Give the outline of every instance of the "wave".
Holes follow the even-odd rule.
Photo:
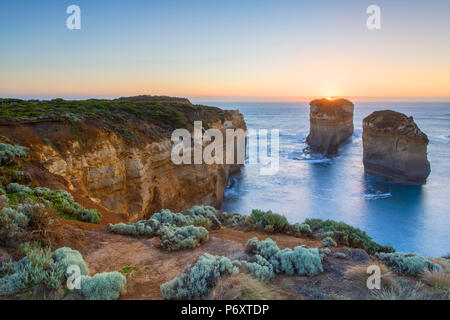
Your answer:
[[[301,157],[297,157],[293,159],[295,160],[302,161],[310,163],[327,163],[331,162],[331,159],[326,158],[320,159],[301,159]]]
[[[225,191],[224,194],[225,198],[231,199],[232,198],[238,198],[239,196],[238,186],[239,186],[238,180],[237,176],[232,176],[229,180]]]
[[[434,135],[430,137],[432,141],[433,140],[448,141],[450,141],[450,136],[442,135]]]
[[[299,156],[293,157],[293,160],[302,161],[310,163],[328,163],[332,161],[332,159],[331,158],[327,158],[320,154],[317,154],[305,152]]]
[[[392,194],[389,192],[385,193],[381,193],[371,194],[365,194],[363,195],[365,200],[377,200],[384,199],[392,197]]]

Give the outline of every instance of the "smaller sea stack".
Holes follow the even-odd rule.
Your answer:
[[[352,136],[354,128],[353,123],[354,104],[348,100],[344,99],[329,100],[327,99],[317,99],[310,102],[310,132],[306,140],[310,147],[311,151],[321,153],[326,156],[331,156],[336,155],[340,144],[351,136]]]
[[[363,159],[364,166],[367,173],[403,183],[420,184],[424,184],[430,172],[430,164],[427,158],[427,146],[429,142],[427,135],[422,132],[412,118],[401,113],[389,110],[374,112],[363,120],[363,146],[364,150]]]

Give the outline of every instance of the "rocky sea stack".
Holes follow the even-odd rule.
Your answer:
[[[310,102],[310,132],[307,138],[307,142],[313,152],[321,153],[327,156],[332,156],[337,154],[339,145],[353,134],[354,127],[353,124],[353,117],[354,107],[353,103],[345,99],[330,100],[326,99],[317,99]]]
[[[427,158],[427,146],[429,142],[427,135],[422,132],[412,118],[401,113],[389,110],[374,112],[363,120],[363,145],[364,151],[363,160],[366,173],[404,183],[424,184],[430,172],[430,164]]]

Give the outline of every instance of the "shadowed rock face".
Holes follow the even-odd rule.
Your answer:
[[[408,117],[404,114],[389,110],[374,112],[363,120],[363,144],[364,152],[363,159],[365,170],[367,173],[403,183],[424,184],[430,172],[430,164],[427,158],[427,146],[429,141],[426,135],[417,126],[412,117]]]
[[[317,99],[310,102],[310,132],[306,140],[313,152],[321,153],[327,156],[337,155],[340,144],[351,136],[352,136],[354,128],[353,123],[353,117],[354,107],[353,103],[345,99],[330,100],[324,99]]]

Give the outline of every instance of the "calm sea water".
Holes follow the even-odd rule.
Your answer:
[[[274,176],[263,176],[259,174],[259,167],[247,164],[239,176],[233,177],[226,191],[226,197],[222,210],[249,214],[253,208],[273,211],[285,215],[290,222],[301,222],[308,218],[332,219],[345,222],[366,231],[377,242],[394,246],[398,251],[409,252],[416,252],[428,257],[443,255],[450,252],[450,103],[356,103],[354,119],[355,131],[349,142],[341,146],[339,156],[332,159],[324,159],[319,156],[313,157],[304,154],[305,140],[309,131],[309,107],[307,103],[206,103],[226,109],[239,109],[244,115],[248,128],[267,129],[275,128],[280,130],[280,171]],[[362,119],[373,111],[391,109],[413,116],[419,127],[429,136],[428,156],[432,171],[425,186],[410,186],[397,184],[365,174],[362,161]]]

